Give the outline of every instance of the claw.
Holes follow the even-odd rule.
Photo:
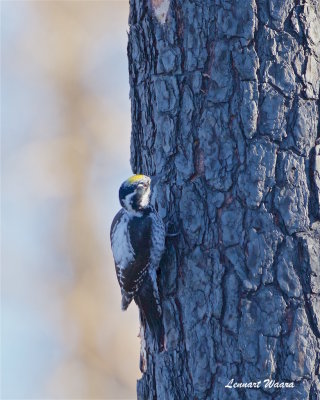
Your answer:
[[[168,232],[170,231],[170,227],[174,228],[174,226],[171,222],[167,222],[166,225],[166,237],[175,237],[179,235],[180,233],[180,231],[176,232]]]
[[[166,233],[166,237],[175,237],[179,235],[180,233],[180,231],[173,233]]]

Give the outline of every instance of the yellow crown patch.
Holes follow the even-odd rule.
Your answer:
[[[144,178],[146,176],[139,174],[138,175],[134,175],[127,179],[127,183],[130,184],[132,184]]]

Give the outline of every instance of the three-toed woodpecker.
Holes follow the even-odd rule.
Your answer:
[[[165,228],[163,222],[150,202],[150,187],[151,179],[144,175],[134,175],[121,184],[119,192],[119,197],[122,208],[116,215],[112,223],[110,233],[111,243],[115,264],[117,277],[121,288],[122,298],[122,309],[126,311],[133,298],[140,309],[142,319],[146,321],[157,343],[161,348],[162,338],[161,306],[157,282],[157,271],[165,246]]]

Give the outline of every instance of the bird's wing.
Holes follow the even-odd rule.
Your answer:
[[[157,282],[157,271],[165,246],[165,229],[162,220],[153,208],[150,207],[151,211],[149,215],[150,217],[151,236],[150,249],[150,263],[147,274],[144,278],[143,284],[135,298],[135,300],[141,310],[144,317],[155,339],[159,349],[163,348],[163,331],[161,302]]]
[[[128,292],[136,294],[141,286],[143,279],[149,268],[150,264],[151,238],[152,220],[149,216],[143,218],[135,217],[130,219],[128,233],[129,231],[129,240],[135,256],[128,266],[125,272],[124,289]]]
[[[140,288],[149,267],[150,257],[150,249],[151,219],[130,218],[127,212],[122,209],[115,217],[111,227],[111,245],[114,258],[117,277],[121,288],[122,296],[122,308],[126,309]]]

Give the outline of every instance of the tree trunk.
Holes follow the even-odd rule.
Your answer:
[[[148,330],[142,358],[143,374],[137,385],[138,399],[277,399],[319,399],[320,297],[320,240],[319,205],[320,170],[319,114],[320,36],[318,0],[200,0],[130,0],[129,35],[128,51],[132,109],[132,168],[134,172],[159,176],[153,196],[162,217],[179,236],[168,239],[159,277],[162,301],[166,351],[159,353],[153,351]],[[265,388],[264,379],[291,383],[295,388]],[[236,382],[257,383],[257,388],[225,388],[232,378]]]

